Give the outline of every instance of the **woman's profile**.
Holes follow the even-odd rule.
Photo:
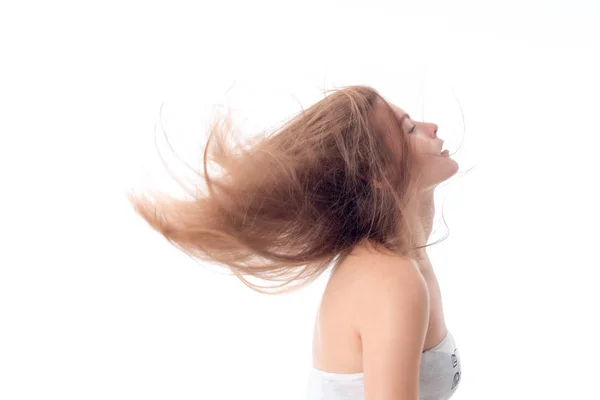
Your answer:
[[[434,123],[415,121],[402,109],[368,86],[350,86],[331,91],[326,97],[294,116],[273,133],[244,144],[233,142],[228,118],[212,124],[204,152],[203,169],[197,193],[184,200],[162,195],[131,195],[130,199],[138,213],[170,242],[192,257],[225,266],[249,287],[262,293],[279,293],[298,289],[309,284],[331,267],[331,273],[316,315],[313,340],[313,361],[307,391],[307,400],[447,400],[454,394],[461,377],[461,363],[455,341],[444,320],[440,290],[427,250],[435,210],[433,197],[436,186],[456,174],[459,166],[444,148]],[[219,167],[220,174],[208,173],[210,162]]]

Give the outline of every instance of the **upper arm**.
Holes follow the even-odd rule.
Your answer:
[[[374,260],[365,283],[365,292],[359,312],[358,327],[362,343],[363,365],[365,392],[365,400],[417,400],[419,392],[419,375],[421,356],[428,324],[429,308],[428,288],[415,262],[409,259],[383,256]]]

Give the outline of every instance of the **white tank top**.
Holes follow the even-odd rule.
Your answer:
[[[420,368],[419,385],[419,400],[447,400],[453,395],[461,379],[461,363],[457,347],[453,337],[449,331],[443,341],[436,346],[422,353]],[[340,374],[327,372],[311,368],[307,390],[307,400],[364,400],[364,373],[346,374]]]

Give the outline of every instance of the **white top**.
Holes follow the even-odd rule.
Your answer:
[[[461,375],[461,365],[458,351],[453,337],[449,331],[443,341],[436,346],[422,353],[420,368],[419,385],[419,400],[447,400],[453,395],[460,381]],[[327,372],[312,368],[310,374],[307,390],[307,400],[364,400],[364,373],[346,374],[340,374]]]

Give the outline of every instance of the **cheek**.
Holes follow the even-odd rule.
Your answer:
[[[429,145],[428,141],[421,136],[419,135],[411,135],[413,136],[409,136],[409,142],[414,151],[418,154],[424,154],[430,152],[428,148],[430,146]]]
[[[427,142],[421,138],[415,136],[410,138],[409,143],[412,151],[414,155],[414,160],[416,164],[421,165],[426,164],[431,161],[430,158],[432,157],[426,157],[430,152],[427,146]]]

